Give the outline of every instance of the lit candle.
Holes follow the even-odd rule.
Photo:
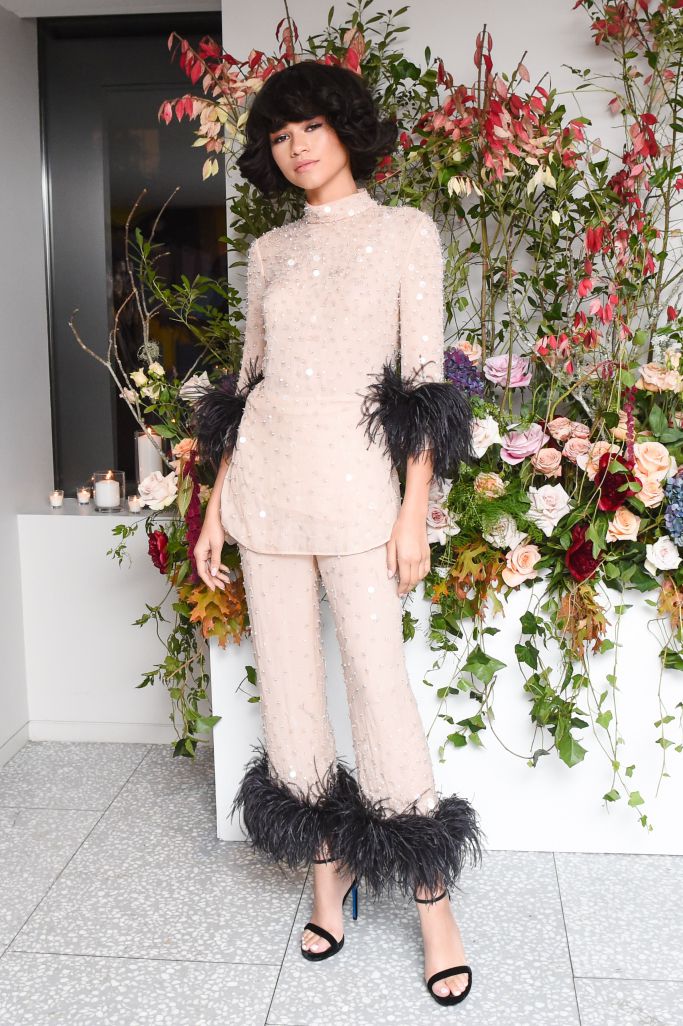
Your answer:
[[[50,493],[49,498],[52,508],[58,508],[63,506],[64,491],[60,489],[56,489]]]
[[[114,477],[112,471],[108,471],[106,477],[95,482],[95,499],[96,505],[100,508],[115,508],[120,506],[121,499],[119,482]]]
[[[89,504],[91,497],[91,493],[89,487],[85,486],[80,486],[77,490],[77,499],[79,504]]]
[[[144,432],[138,432],[136,436],[137,454],[137,464],[138,484],[155,471],[163,471],[163,462],[160,450],[157,446],[161,444],[161,436],[150,427],[147,427]]]
[[[142,507],[141,506],[141,500],[139,495],[135,494],[128,497],[128,508],[131,513],[140,512]]]

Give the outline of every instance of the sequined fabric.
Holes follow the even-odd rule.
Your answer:
[[[360,425],[364,389],[380,374],[384,363],[400,354],[401,372],[420,381],[443,381],[443,258],[437,225],[427,213],[409,206],[389,207],[374,200],[365,188],[324,205],[306,204],[301,219],[269,231],[253,242],[248,253],[245,340],[238,389],[245,384],[248,365],[263,371],[264,378],[249,391],[221,496],[221,519],[227,538],[260,552],[328,555],[361,552],[387,541],[400,508],[400,480],[380,438],[370,443]]]

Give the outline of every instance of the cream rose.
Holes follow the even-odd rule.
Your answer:
[[[654,576],[660,571],[677,569],[681,561],[681,557],[677,547],[671,538],[667,535],[662,535],[655,543],[646,545],[646,558],[644,562],[645,568]]]
[[[589,439],[571,436],[565,444],[562,451],[563,456],[571,462],[577,464],[578,459],[587,455],[591,445]]]
[[[554,418],[546,424],[546,429],[555,440],[560,441],[566,441],[571,435],[571,422],[569,418],[562,416]]]
[[[155,361],[150,363],[148,367],[148,374],[149,374],[155,377],[165,377],[165,369],[159,362]]]
[[[531,486],[528,490],[528,495],[531,501],[531,506],[526,515],[527,519],[537,525],[547,536],[551,535],[556,525],[571,510],[570,498],[561,484],[552,485],[547,484],[537,488]]]
[[[494,472],[486,473],[483,472],[478,474],[474,480],[473,487],[475,492],[488,498],[493,498],[501,496],[506,493],[506,485],[500,476]]]
[[[506,560],[507,566],[502,569],[501,573],[504,581],[511,587],[516,587],[525,581],[535,579],[538,575],[534,565],[541,559],[541,554],[536,545],[532,544],[520,544],[506,554]]]
[[[530,461],[533,467],[540,473],[547,477],[561,477],[562,471],[561,461],[562,459],[562,454],[560,450],[550,447],[545,447],[538,450],[538,452],[531,456]]]
[[[434,543],[445,544],[448,536],[454,535],[460,532],[460,527],[445,508],[437,504],[430,504],[428,507],[427,518],[427,538],[430,543]]]
[[[482,537],[492,545],[498,548],[513,548],[519,545],[527,536],[525,533],[518,530],[517,525],[512,515],[508,513],[502,513],[494,525],[487,531],[482,531]]]
[[[177,494],[177,479],[175,470],[164,476],[161,471],[154,471],[140,482],[138,490],[142,505],[154,510],[160,510],[172,504]]]
[[[133,382],[137,388],[141,388],[148,383],[148,379],[143,370],[141,370],[130,372],[130,377]]]
[[[629,510],[624,505],[616,510],[610,523],[605,536],[607,542],[631,540],[633,541],[637,540],[637,536],[641,521],[641,518]]]
[[[492,444],[500,444],[501,438],[499,427],[497,421],[489,415],[484,418],[474,418],[471,435],[471,443],[474,454],[477,459],[481,458]]]
[[[640,479],[647,478],[657,481],[661,481],[669,475],[671,459],[667,448],[661,443],[654,441],[652,442],[635,443],[633,447],[635,462],[635,472]]]

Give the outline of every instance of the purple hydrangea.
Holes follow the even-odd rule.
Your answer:
[[[444,366],[444,374],[446,379],[454,384],[467,395],[483,396],[485,384],[484,378],[477,368],[473,365],[468,356],[460,349],[454,347],[446,350]]]
[[[669,479],[664,489],[668,502],[664,517],[666,528],[671,538],[677,546],[683,547],[683,475],[679,474]]]

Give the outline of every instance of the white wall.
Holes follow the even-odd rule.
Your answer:
[[[46,495],[52,486],[52,459],[43,229],[41,202],[41,170],[35,21],[20,19],[0,6],[0,368],[0,765],[25,742],[28,714],[25,673],[17,512]],[[37,617],[49,615],[49,611],[39,607],[32,614]]]

